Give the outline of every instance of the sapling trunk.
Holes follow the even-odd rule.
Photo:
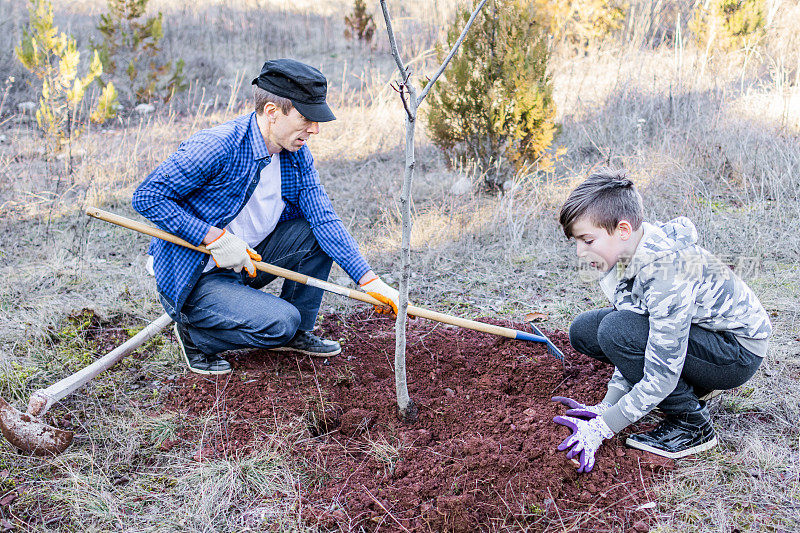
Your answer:
[[[395,328],[396,336],[395,365],[395,383],[399,417],[405,422],[411,423],[417,420],[418,410],[408,392],[405,354],[406,350],[406,325],[409,285],[411,271],[410,236],[413,223],[411,215],[411,195],[415,165],[414,140],[417,110],[432,86],[455,54],[480,10],[487,0],[482,0],[472,14],[459,38],[442,64],[418,97],[416,89],[410,81],[410,73],[400,57],[386,0],[380,0],[392,53],[399,70],[401,80],[398,84],[398,90],[406,112],[406,127],[405,166],[404,177],[400,199],[400,208],[402,219],[401,264],[398,310]]]

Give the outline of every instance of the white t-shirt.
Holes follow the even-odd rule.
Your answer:
[[[246,242],[249,246],[253,248],[265,239],[275,228],[285,207],[281,194],[281,183],[280,158],[278,154],[273,154],[269,163],[260,172],[260,180],[246,204],[236,217],[224,228]],[[216,266],[212,259],[207,265],[204,271],[208,271]]]

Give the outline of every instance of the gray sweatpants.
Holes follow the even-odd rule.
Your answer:
[[[675,389],[658,406],[664,413],[673,414],[693,411],[698,408],[698,397],[712,390],[724,390],[736,387],[749,380],[761,364],[762,359],[741,346],[732,333],[726,331],[714,332],[692,324],[690,329],[687,352],[681,376]],[[649,333],[648,316],[628,311],[618,311],[612,308],[605,308],[582,313],[571,323],[569,335],[572,346],[578,351],[595,359],[614,365],[631,385],[638,383],[644,376],[644,355]]]

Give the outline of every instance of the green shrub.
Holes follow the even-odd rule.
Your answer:
[[[367,13],[366,6],[364,0],[354,0],[354,5],[353,12],[345,17],[345,24],[346,28],[344,34],[347,39],[356,38],[367,42],[371,42],[373,36],[376,28],[372,15]]]
[[[159,59],[162,52],[159,44],[164,35],[162,13],[147,18],[145,14],[149,0],[107,0],[108,13],[101,15],[97,28],[102,36],[102,42],[93,44],[99,52],[106,76],[109,80],[116,80],[118,89],[123,92],[127,101],[134,103],[143,103],[158,99],[167,102],[176,93],[185,90],[188,86],[183,75],[184,61],[180,59],[173,63]]]
[[[765,34],[766,12],[765,0],[711,0],[706,3],[700,3],[695,10],[692,18],[689,23],[689,27],[695,36],[700,46],[718,50],[726,51],[750,47],[759,42]]]
[[[60,32],[53,25],[53,8],[48,0],[29,0],[29,25],[24,29],[21,41],[15,49],[15,55],[24,66],[42,81],[41,95],[36,115],[37,123],[44,132],[51,148],[55,151],[59,150],[78,136],[84,125],[78,116],[88,86],[102,74],[102,64],[96,51],[93,56],[88,72],[82,78],[78,74],[81,54],[77,49],[75,40],[70,36]],[[100,97],[90,115],[91,120],[100,123],[116,115],[117,95],[113,84],[108,84],[104,88]]]
[[[533,0],[536,11],[542,18],[542,23],[546,26],[556,42],[566,42],[577,48],[585,48],[621,28],[625,17],[627,6],[622,0]]]
[[[547,71],[549,53],[546,34],[535,18],[531,0],[489,0],[442,77],[431,90],[427,118],[429,133],[434,143],[446,152],[452,160],[473,160],[486,171],[502,159],[512,165],[500,165],[507,170],[514,170],[530,164],[546,167],[550,160],[546,152],[557,130],[554,121],[556,109],[552,97],[551,81]],[[463,10],[448,30],[446,45],[437,45],[437,56],[441,61],[454,43],[470,15],[470,10]],[[503,172],[486,179],[489,185],[500,186],[508,173]]]

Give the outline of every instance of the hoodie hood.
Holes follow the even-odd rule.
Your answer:
[[[698,239],[698,235],[695,227],[691,220],[685,217],[680,217],[665,223],[651,223],[643,222],[643,235],[630,261],[624,264],[620,261],[604,277],[599,280],[599,286],[610,301],[614,302],[614,295],[620,283],[636,277],[643,268],[676,253],[685,248],[695,245]],[[674,258],[665,260],[672,262]]]
[[[643,236],[623,274],[621,279],[629,279],[635,277],[642,268],[678,251],[696,244],[698,240],[698,233],[692,221],[685,217],[679,217],[663,224],[659,223],[652,224],[647,222],[643,222]]]

